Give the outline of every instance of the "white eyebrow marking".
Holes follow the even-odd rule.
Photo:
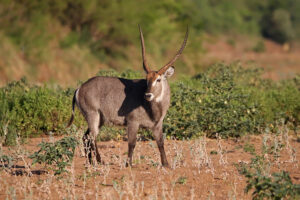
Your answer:
[[[157,102],[163,101],[162,100],[164,96],[165,90],[165,82],[162,82],[162,89],[160,95],[154,100]]]
[[[156,84],[156,79],[152,84],[152,86],[155,86]]]
[[[152,86],[155,86],[157,82],[157,80],[161,78],[161,76],[158,76],[152,84]]]

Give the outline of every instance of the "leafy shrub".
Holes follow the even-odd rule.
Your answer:
[[[257,53],[261,53],[265,51],[266,49],[263,41],[261,40],[257,42],[255,46],[254,46],[252,50]]]
[[[293,148],[288,145],[288,141],[279,141],[276,139],[269,141],[267,140],[271,136],[266,135],[263,139],[261,150],[261,154],[258,154],[253,145],[247,143],[244,147],[244,151],[249,153],[253,156],[250,163],[241,162],[238,164],[236,166],[240,174],[244,175],[247,180],[247,184],[245,188],[245,193],[247,193],[251,190],[253,190],[252,195],[253,199],[298,199],[300,196],[300,184],[293,184],[288,172],[284,171],[276,171],[271,174],[270,171],[278,169],[278,163],[279,157],[284,146],[288,148]],[[283,130],[278,131],[276,137],[286,137],[281,134],[286,134],[289,132],[282,132]],[[287,125],[281,124],[279,126],[283,127]]]
[[[223,137],[239,137],[245,134],[252,133],[259,133],[267,126],[271,124],[274,129],[281,127],[275,122],[283,120],[290,123],[295,130],[300,123],[299,108],[300,110],[300,97],[299,82],[297,77],[292,80],[285,80],[278,82],[274,82],[270,80],[265,80],[261,78],[261,70],[253,68],[244,68],[237,64],[233,64],[229,65],[219,64],[210,67],[207,71],[192,78],[185,79],[181,81],[176,82],[171,85],[172,92],[171,105],[164,121],[164,131],[168,137],[172,136],[180,139],[185,138],[196,137],[202,134],[206,134],[210,137],[214,137],[217,132]]]
[[[223,64],[219,64],[211,67],[207,72],[198,75],[192,79],[192,82],[176,84],[173,88],[170,108],[164,124],[164,132],[177,138],[190,137],[196,137],[205,132],[209,136],[214,138],[217,133],[224,137],[237,137],[250,132],[257,132],[260,123],[259,116],[260,116],[259,109],[256,103],[249,100],[251,93],[252,92],[237,81],[241,81],[237,77],[250,76],[251,74],[247,70],[243,70],[240,66],[236,65],[227,66]],[[188,85],[190,84],[194,85],[193,87]]]
[[[289,199],[295,199],[300,196],[300,184],[293,184],[290,177],[288,172],[284,171],[277,172],[270,175],[264,173],[264,166],[268,165],[266,164],[264,156],[255,155],[255,157],[251,159],[251,164],[240,163],[240,165],[237,165],[239,172],[247,178],[247,185],[244,192],[248,193],[250,190],[254,189],[252,196],[254,200],[263,199],[277,199],[279,200],[284,198],[289,197]]]
[[[164,120],[163,127],[163,132],[166,133],[168,138],[174,137],[178,139],[189,138],[198,133],[202,130],[197,121],[197,114],[199,110],[198,104],[199,104],[197,97],[202,93],[198,90],[187,87],[184,83],[179,83],[172,87],[173,92],[172,90],[171,104],[167,114]]]
[[[164,121],[163,130],[167,138],[174,137],[178,139],[197,137],[204,134],[213,138],[217,133],[223,137],[238,137],[250,133],[259,133],[265,127],[271,124],[275,128],[281,127],[275,123],[283,120],[291,125],[295,131],[300,122],[300,80],[298,76],[293,79],[276,82],[262,79],[260,70],[244,68],[238,64],[234,63],[230,65],[220,64],[212,66],[206,71],[192,78],[186,77],[171,83],[172,94],[170,107]],[[65,127],[71,113],[71,105],[74,89],[64,89],[52,86],[30,86],[25,79],[11,83],[0,89],[0,125],[0,137],[5,139],[5,145],[15,145],[17,136],[22,138],[36,136],[46,133],[52,132],[59,134],[66,132]],[[98,75],[128,78],[144,78],[141,73],[129,70],[120,73],[112,69],[98,72]],[[118,128],[103,127],[99,136],[102,140],[117,139],[126,131]],[[75,126],[80,127],[87,126],[81,115],[76,108]],[[149,131],[141,130],[140,134],[143,139],[151,139],[152,135]]]
[[[0,161],[1,167],[6,168],[4,167],[11,168],[14,164],[15,162],[15,158],[9,155],[6,155],[1,152],[3,151],[0,151]]]
[[[33,164],[37,163],[41,164],[50,165],[54,165],[52,169],[55,173],[55,175],[58,175],[64,172],[66,172],[65,167],[69,166],[73,159],[76,146],[78,145],[78,142],[76,138],[72,137],[64,137],[64,138],[54,143],[51,143],[43,142],[39,144],[40,150],[29,156],[29,158],[33,159],[32,165]]]
[[[116,140],[120,140],[122,135],[126,135],[126,131],[125,128],[112,126],[102,126],[97,137],[97,140],[100,141],[105,141]]]
[[[294,30],[292,25],[290,13],[286,10],[282,9],[277,9],[272,12],[271,16],[268,16],[265,21],[263,32],[266,36],[280,43],[283,43],[291,40],[294,36]]]
[[[243,148],[244,151],[247,152],[248,152],[253,155],[254,153],[255,155],[255,149],[253,144],[246,143]]]
[[[58,87],[56,88],[52,88],[45,86],[40,87],[38,86],[30,86],[24,78],[19,81],[12,82],[0,89],[0,105],[1,103],[0,113],[1,117],[0,122],[5,128],[0,129],[0,136],[5,136],[5,143],[8,145],[13,145],[15,140],[18,135],[22,137],[37,136],[41,134],[50,132],[60,133],[64,131],[65,125],[70,115],[71,109],[71,99],[73,94],[73,90],[64,90]],[[77,124],[80,119],[78,117]]]
[[[273,123],[282,119],[283,119],[287,122],[288,121],[295,123],[293,125],[295,129],[299,125],[300,115],[299,117],[300,99],[300,90],[296,87],[298,87],[294,80],[284,80],[277,83],[269,82],[269,83],[265,81],[261,83],[261,90],[257,90],[255,93],[255,96],[260,103],[262,112],[262,118],[264,121],[264,123]]]

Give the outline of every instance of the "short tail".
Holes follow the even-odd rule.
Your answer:
[[[68,123],[67,127],[66,128],[70,127],[74,120],[74,113],[76,101],[76,94],[78,90],[79,89],[77,89],[74,94],[72,102],[72,114]]]

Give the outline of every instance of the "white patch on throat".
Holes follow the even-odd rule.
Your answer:
[[[165,83],[163,80],[162,84],[162,88],[161,92],[159,96],[155,98],[155,102],[161,102],[164,96],[165,90]]]

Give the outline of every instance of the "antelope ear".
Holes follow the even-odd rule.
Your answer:
[[[172,66],[168,68],[164,74],[165,77],[170,77],[174,74],[175,68]]]

